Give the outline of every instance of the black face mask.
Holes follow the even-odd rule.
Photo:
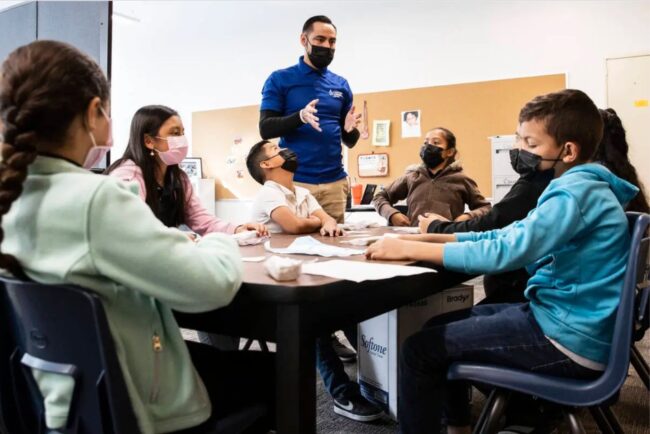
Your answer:
[[[536,170],[542,161],[553,161],[554,163],[550,170],[554,168],[556,163],[562,160],[559,156],[563,153],[564,147],[556,159],[545,159],[528,151],[514,148],[509,151],[512,169],[519,174],[524,174],[532,172]]]
[[[443,150],[436,146],[424,143],[422,146],[420,152],[420,157],[428,169],[433,169],[440,165],[444,160],[442,154]]]
[[[332,62],[334,55],[335,49],[319,46],[315,46],[311,44],[311,53],[308,53],[308,57],[311,62],[316,68],[321,69],[325,68]]]
[[[282,149],[278,154],[285,160],[281,166],[283,169],[288,171],[292,173],[296,173],[298,166],[298,162],[296,153],[289,149]]]

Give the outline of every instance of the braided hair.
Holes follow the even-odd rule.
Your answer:
[[[109,100],[109,85],[101,69],[92,59],[70,45],[54,41],[41,40],[22,46],[10,53],[2,65],[0,72],[0,123],[2,130],[0,173],[0,224],[4,215],[8,213],[13,203],[21,195],[28,168],[39,152],[53,152],[62,147],[70,126],[74,119],[84,113],[93,98],[98,97],[105,103]],[[14,256],[0,252],[0,268],[7,270],[17,277],[26,278],[25,274],[18,260]],[[4,233],[0,225],[0,242],[4,239]]]

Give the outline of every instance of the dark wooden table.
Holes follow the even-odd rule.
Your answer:
[[[232,303],[225,308],[201,314],[176,314],[179,324],[186,328],[276,342],[277,420],[277,433],[307,434],[316,432],[316,412],[315,341],[318,336],[357,323],[458,284],[471,276],[441,270],[437,273],[431,273],[358,283],[319,276],[303,274],[297,280],[289,282],[277,282],[267,275],[261,262],[244,262],[244,284]],[[242,257],[271,256],[262,245],[241,247]],[[287,247],[297,236],[274,234],[271,240],[272,247]],[[334,238],[311,235],[320,241],[346,247],[351,246],[338,243],[348,237]],[[365,261],[364,255],[344,258],[319,258],[319,261],[338,259]],[[369,230],[375,235],[390,231],[389,227]],[[298,259],[311,260],[312,256],[288,255]],[[409,264],[406,262],[389,262],[393,264]],[[430,264],[416,264],[434,267]]]

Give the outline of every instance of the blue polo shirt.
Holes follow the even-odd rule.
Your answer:
[[[301,57],[298,64],[291,67],[273,72],[265,82],[262,92],[262,100],[260,110],[270,110],[278,112],[284,116],[296,113],[303,108],[313,99],[320,99],[316,106],[321,132],[316,131],[311,125],[305,124],[280,139],[279,146],[290,148],[297,154],[299,163],[294,179],[299,182],[314,184],[327,183],[337,181],[347,176],[343,168],[342,160],[341,137],[342,125],[352,105],[353,94],[346,80],[325,68],[321,70],[315,70],[308,66]]]

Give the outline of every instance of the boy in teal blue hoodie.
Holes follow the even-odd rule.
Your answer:
[[[531,275],[526,291],[528,303],[483,305],[451,315],[411,337],[405,342],[400,363],[400,428],[403,433],[438,433],[444,413],[449,432],[469,432],[469,409],[466,384],[445,381],[449,363],[464,361],[491,363],[571,378],[595,378],[603,371],[608,359],[616,312],[620,299],[629,245],[629,235],[623,206],[639,192],[636,187],[617,177],[603,166],[589,162],[602,136],[602,120],[596,107],[584,92],[570,89],[537,97],[525,105],[520,112],[516,148],[513,152],[514,163],[537,170],[555,170],[555,178],[541,195],[535,208],[523,219],[501,229],[481,233],[431,234],[381,240],[368,248],[367,256],[372,259],[404,259],[433,261],[455,271],[476,274],[510,271],[525,266]]]

